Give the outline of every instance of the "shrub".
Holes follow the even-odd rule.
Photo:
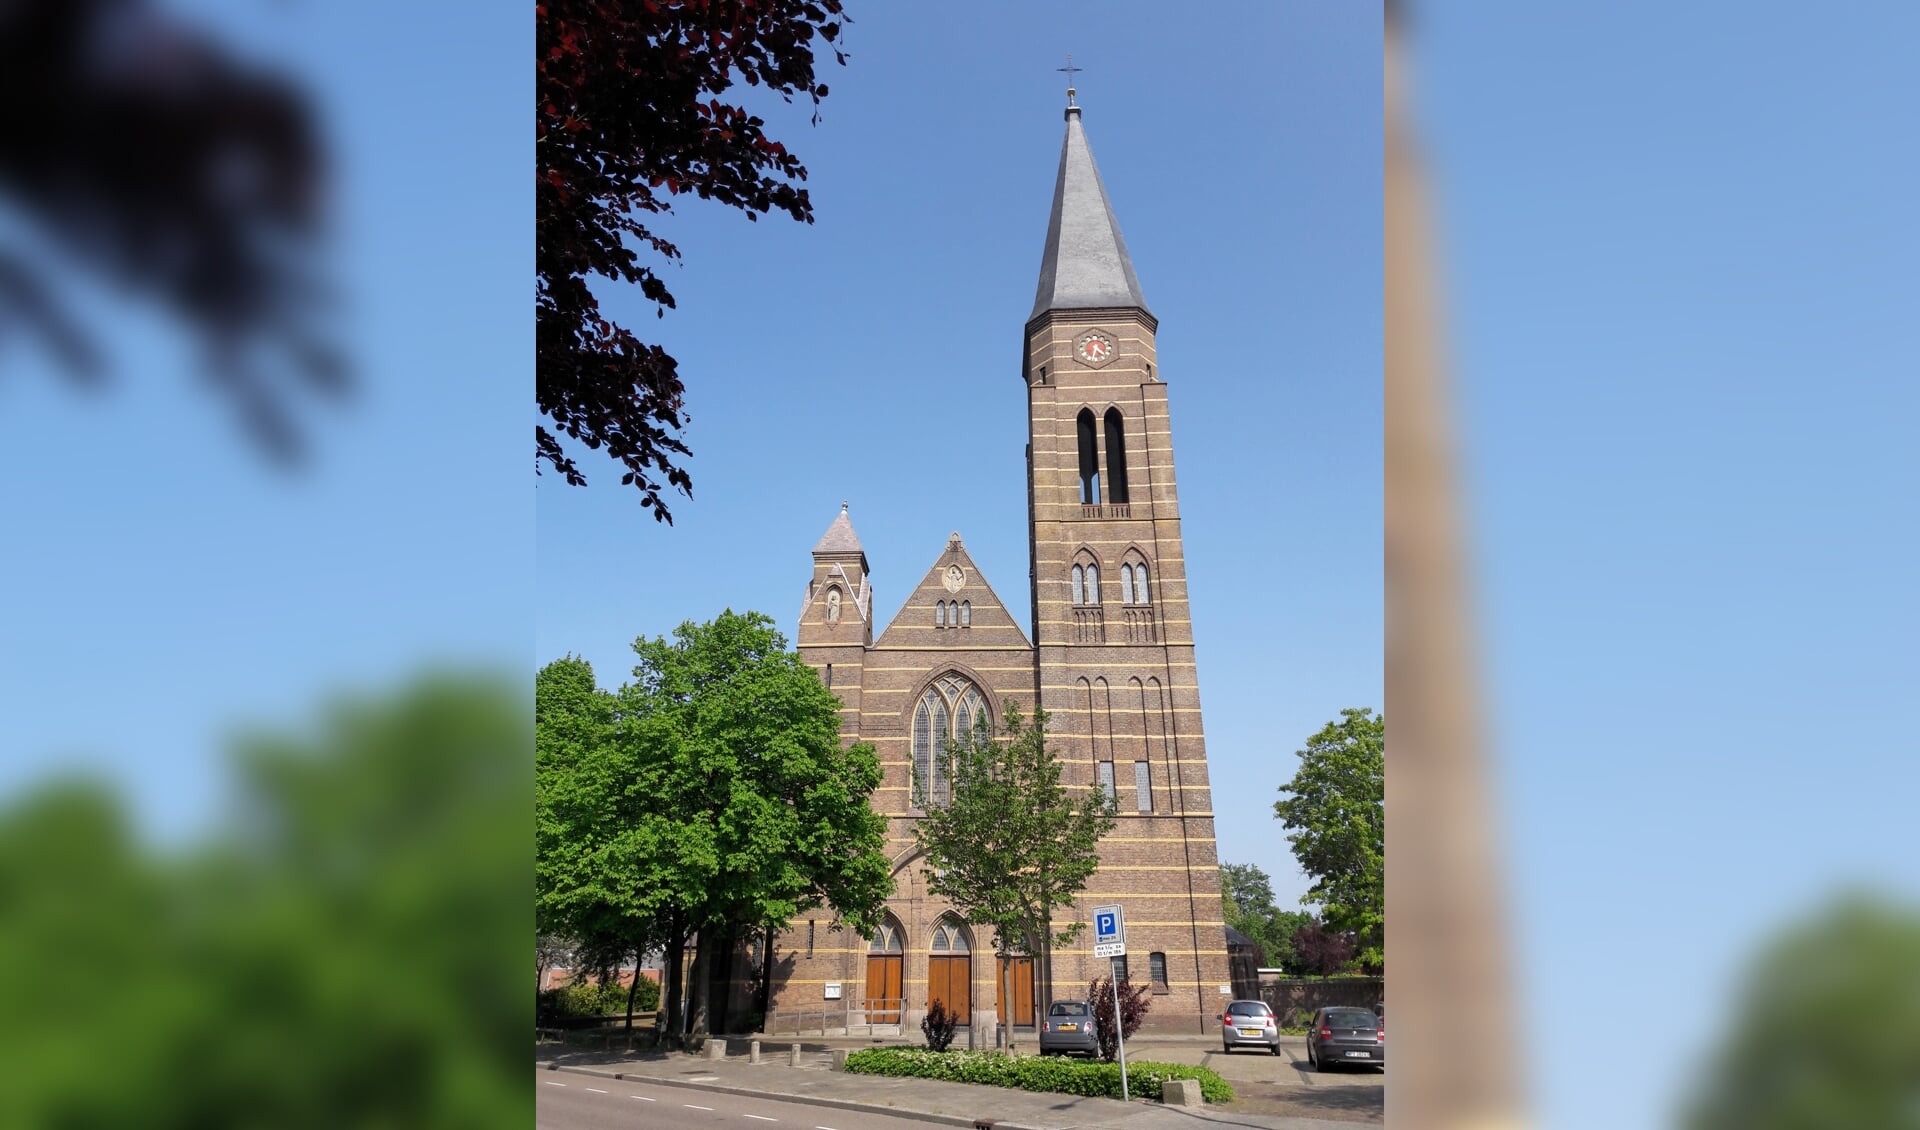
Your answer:
[[[1116,1058],[1118,1043],[1114,1031],[1115,992],[1111,978],[1099,978],[1090,983],[1088,992],[1093,1011],[1099,1050],[1102,1059],[1111,1062]],[[1151,1006],[1151,986],[1133,987],[1127,978],[1120,981],[1121,1034],[1125,1038],[1132,1039]]]
[[[542,1015],[554,1017],[587,1018],[609,1016],[625,1016],[627,1008],[628,987],[615,983],[600,985],[581,981],[537,994],[537,1010]],[[634,998],[634,1012],[637,1017],[658,1008],[660,994],[659,985],[642,975]]]
[[[1015,1058],[991,1052],[937,1051],[914,1048],[871,1048],[853,1052],[846,1060],[846,1071],[892,1077],[913,1077],[1089,1096],[1121,1097],[1120,1069],[1117,1063],[1076,1061],[1041,1057]],[[1218,1074],[1204,1067],[1143,1061],[1128,1064],[1129,1090],[1135,1096],[1157,1100],[1166,1079],[1199,1079],[1203,1097],[1211,1103],[1231,1102],[1235,1092]]]
[[[926,1038],[928,1048],[937,1052],[946,1050],[953,1040],[957,1024],[957,1016],[947,1010],[942,1000],[935,999],[932,1003],[921,1023],[921,1029]]]

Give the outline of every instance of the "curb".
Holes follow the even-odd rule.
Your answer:
[[[909,1119],[941,1125],[962,1127],[974,1130],[983,1120],[911,1110],[904,1108],[816,1096],[659,1077],[639,1073],[613,1072],[584,1067],[548,1063],[543,1066],[547,1071],[561,1071],[624,1081],[628,1080],[754,1098],[768,1098],[780,1101]],[[1054,1130],[1049,1128],[991,1119],[992,1130]]]

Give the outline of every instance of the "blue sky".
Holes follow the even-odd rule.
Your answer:
[[[593,454],[582,463],[595,485],[573,490],[549,475],[538,483],[538,659],[581,653],[609,687],[628,678],[631,640],[730,608],[767,611],[791,638],[816,542],[845,499],[872,565],[883,624],[958,529],[984,574],[1026,622],[1025,402],[1019,376],[1022,327],[1032,305],[1063,129],[1064,54],[1073,52],[1086,129],[1148,301],[1160,321],[1158,350],[1170,400],[1221,856],[1267,869],[1284,904],[1305,891],[1271,807],[1304,739],[1347,707],[1381,705],[1380,17],[1361,5],[1221,5],[1165,22],[1162,6],[1075,4],[944,9],[859,4],[817,128],[802,108],[770,107],[773,132],[807,163],[818,222],[759,221],[692,200],[661,226],[687,258],[664,273],[680,304],[661,321],[636,298],[608,293],[607,306],[675,353],[688,383],[694,498],[674,501],[675,527],[658,527]],[[1229,56],[1258,43],[1257,62]]]
[[[1453,366],[1459,387],[1497,752],[1538,1096],[1544,1126],[1606,1128],[1660,1124],[1685,1088],[1697,1052],[1730,1018],[1732,974],[1762,937],[1848,883],[1920,896],[1912,807],[1920,786],[1912,728],[1898,712],[1913,700],[1920,607],[1912,577],[1920,340],[1913,335],[1920,159],[1905,138],[1918,90],[1909,54],[1920,24],[1912,6],[1552,5],[1419,5],[1415,17],[1418,111],[1438,186]]]
[[[0,677],[10,709],[0,795],[60,770],[87,770],[115,778],[146,830],[170,840],[198,828],[221,800],[222,737],[237,722],[294,723],[335,690],[383,690],[434,661],[499,668],[523,664],[532,621],[532,490],[525,409],[532,390],[530,162],[526,124],[532,81],[530,16],[452,21],[404,6],[380,13],[381,35],[368,35],[368,10],[347,5],[176,5],[207,19],[248,58],[287,70],[311,90],[332,148],[337,213],[331,267],[342,301],[339,324],[362,389],[351,404],[306,414],[316,458],[304,474],[275,473],[259,459],[197,371],[190,344],[155,311],[105,289],[67,280],[117,361],[116,388],[101,397],[77,396],[34,350],[0,350],[0,520],[10,550],[1,569],[9,599]]]

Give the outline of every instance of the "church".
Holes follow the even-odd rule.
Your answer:
[[[926,888],[912,839],[917,797],[940,796],[935,750],[975,726],[999,727],[1006,701],[1051,713],[1051,742],[1069,789],[1101,788],[1118,803],[1118,826],[1102,843],[1100,867],[1075,906],[1082,921],[1093,905],[1123,905],[1129,954],[1110,962],[1154,993],[1149,1028],[1207,1032],[1231,993],[1174,466],[1168,390],[1156,357],[1156,329],[1069,90],[1065,133],[1034,306],[1024,328],[1024,384],[1030,431],[1027,458],[1031,576],[1025,617],[1016,617],[955,532],[938,552],[891,622],[877,632],[869,564],[845,505],[815,546],[797,633],[798,650],[843,704],[843,739],[875,746],[884,776],[872,803],[887,816],[896,889],[884,924],[872,938],[857,938],[818,912],[775,938],[766,1006],[770,1033],[784,1016],[838,1010],[857,1023],[898,1024],[910,1032],[935,998],[968,1024],[1032,1026],[1044,998],[1077,998],[1110,961],[1093,956],[1091,930],[1062,951],[1004,957],[989,930],[968,926]]]

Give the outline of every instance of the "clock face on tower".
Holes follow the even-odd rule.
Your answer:
[[[1117,351],[1115,342],[1112,336],[1103,331],[1094,330],[1082,334],[1075,341],[1073,353],[1076,360],[1093,367],[1100,367],[1112,360]]]

